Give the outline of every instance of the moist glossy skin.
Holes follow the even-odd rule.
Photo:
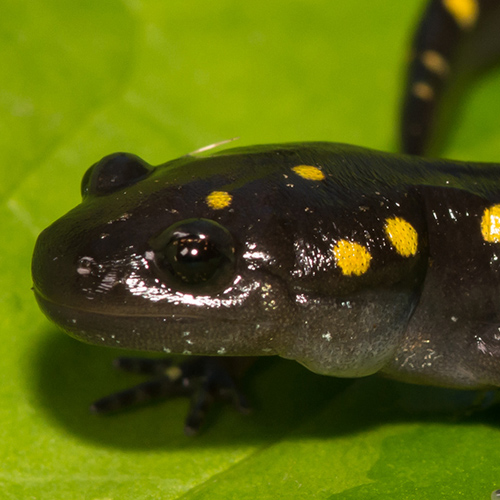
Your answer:
[[[500,324],[500,210],[499,165],[464,164],[388,154],[332,143],[305,143],[232,149],[207,157],[184,157],[152,169],[136,157],[116,156],[102,160],[84,180],[84,201],[40,234],[33,258],[34,290],[43,312],[70,334],[92,344],[182,354],[247,356],[278,355],[298,361],[317,373],[354,378],[380,372],[407,381],[465,388],[499,386]],[[221,272],[185,280],[184,271],[177,275],[163,257],[165,244],[176,227],[196,227],[200,220],[217,233],[213,238],[222,242]],[[182,259],[182,248],[174,244],[173,260]]]
[[[296,360],[317,372],[335,376],[358,377],[380,372],[404,381],[462,388],[482,388],[500,385],[500,165],[449,162],[382,153],[333,143],[305,143],[234,148],[208,157],[187,156],[154,168],[132,155],[117,155],[105,158],[86,173],[83,183],[84,202],[39,235],[33,258],[34,291],[44,313],[70,334],[93,344],[180,354],[245,356],[278,355]],[[432,0],[429,4],[414,41],[402,117],[401,133],[404,152],[415,154],[430,152],[443,114],[446,91],[499,57],[499,0]]]

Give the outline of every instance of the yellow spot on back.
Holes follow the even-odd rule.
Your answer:
[[[497,204],[485,209],[481,221],[481,231],[483,238],[486,242],[495,243],[500,243],[500,204]]]
[[[231,203],[232,197],[229,193],[222,191],[213,191],[206,197],[206,201],[209,207],[215,210],[222,209],[228,207]]]
[[[334,246],[333,251],[336,263],[344,275],[355,275],[360,276],[368,270],[370,263],[372,257],[367,249],[360,244],[346,240],[341,240]]]
[[[325,176],[321,169],[315,166],[303,165],[299,165],[292,168],[293,171],[304,179],[318,181],[325,179]]]
[[[453,17],[461,29],[468,30],[473,28],[477,21],[479,14],[479,6],[477,0],[443,0],[443,5]]]
[[[412,86],[411,90],[414,95],[419,98],[425,101],[431,101],[434,97],[434,91],[432,87],[428,83],[419,81],[421,82],[415,82]]]
[[[418,246],[418,236],[417,232],[411,224],[399,217],[386,219],[385,232],[388,238],[398,253],[404,257],[409,257],[416,254]]]
[[[449,65],[446,60],[442,55],[437,52],[433,50],[427,50],[422,53],[421,58],[422,63],[428,70],[441,77],[444,78],[449,75]]]

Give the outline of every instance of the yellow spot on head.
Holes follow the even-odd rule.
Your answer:
[[[449,73],[449,65],[446,60],[442,55],[437,52],[433,50],[425,50],[421,56],[421,60],[424,66],[430,71],[439,76],[443,78],[447,77]]]
[[[431,101],[434,97],[434,91],[432,87],[428,83],[419,81],[414,83],[411,89],[412,93],[417,97],[425,101]]]
[[[486,242],[493,243],[500,243],[500,204],[497,204],[485,209],[483,215],[481,222],[481,232],[483,237]]]
[[[325,179],[325,175],[319,168],[315,166],[303,165],[299,165],[292,168],[293,171],[304,179],[311,180],[319,181]]]
[[[467,30],[473,28],[477,21],[479,14],[479,6],[477,0],[442,0],[444,6],[462,29]]]
[[[229,193],[222,191],[213,191],[206,197],[206,201],[209,207],[215,210],[222,209],[228,207],[231,203],[232,197]]]
[[[371,260],[371,256],[368,250],[360,244],[346,240],[340,240],[333,249],[335,260],[337,265],[341,270],[344,275],[356,275],[360,276],[368,270]]]
[[[418,236],[417,232],[410,223],[399,217],[386,219],[385,232],[388,238],[398,253],[404,257],[409,257],[416,254],[418,246]]]

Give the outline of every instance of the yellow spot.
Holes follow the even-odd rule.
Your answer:
[[[467,30],[473,28],[477,21],[479,14],[479,6],[477,0],[443,0],[443,4],[444,6],[462,29]]]
[[[441,77],[444,78],[449,74],[449,66],[446,60],[442,55],[437,52],[433,50],[427,50],[422,53],[421,58],[422,63],[428,70]]]
[[[325,179],[325,175],[318,167],[306,165],[299,165],[292,168],[293,171],[304,179],[311,180],[319,181]]]
[[[481,222],[481,232],[483,237],[486,242],[493,243],[500,243],[500,204],[497,204],[485,209],[483,215]]]
[[[335,260],[337,265],[341,270],[344,275],[356,275],[360,276],[368,270],[371,260],[371,256],[368,250],[360,244],[346,240],[340,240],[333,249]]]
[[[412,90],[413,95],[425,101],[431,101],[434,97],[434,91],[428,83],[424,82],[417,82],[413,84],[411,91]]]
[[[417,232],[411,224],[399,217],[386,219],[385,232],[388,238],[398,253],[404,257],[409,257],[416,254],[418,246],[418,236]]]
[[[168,367],[165,371],[165,374],[170,381],[175,381],[179,379],[182,375],[182,369],[177,366],[170,366],[172,367]]]
[[[215,210],[222,209],[228,207],[231,203],[232,197],[229,193],[222,191],[213,191],[206,197],[206,201],[209,207]]]

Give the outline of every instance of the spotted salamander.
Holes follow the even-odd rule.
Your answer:
[[[317,373],[341,377],[360,377],[379,373],[402,381],[464,389],[500,387],[500,164],[467,163],[385,153],[342,144],[315,142],[234,148],[207,155],[193,154],[153,167],[133,154],[117,153],[103,158],[87,171],[82,182],[83,202],[40,234],[34,253],[32,267],[35,296],[43,312],[70,335],[93,344],[140,350],[190,355],[179,367],[162,360],[121,360],[122,368],[155,375],[146,393],[171,394],[195,391],[197,395],[186,426],[196,432],[212,394],[225,393],[243,409],[247,405],[232,381],[211,356],[228,356],[233,364],[246,357],[277,355],[296,360]],[[463,60],[454,47],[474,45],[482,31],[482,19],[500,2],[488,0],[432,0],[416,36],[403,115],[403,148],[406,153],[427,153],[436,127],[448,78]],[[105,398],[93,407],[103,412],[145,396],[133,389],[121,396]],[[191,379],[201,380],[193,390]]]

